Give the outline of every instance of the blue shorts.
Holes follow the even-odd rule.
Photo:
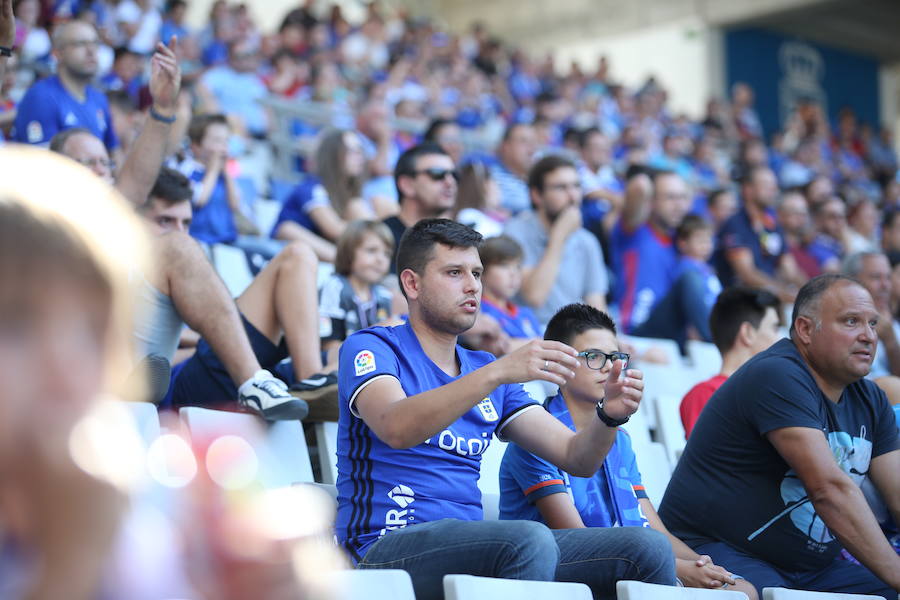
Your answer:
[[[238,396],[237,386],[232,380],[221,361],[206,341],[201,338],[194,355],[182,364],[173,369],[171,387],[171,405],[176,408],[183,406],[198,406],[215,407],[234,403]],[[284,338],[277,346],[257,329],[241,314],[242,321],[253,352],[262,368],[267,369],[290,385],[295,380],[291,364],[280,364],[289,354]]]
[[[760,598],[764,587],[781,587],[814,591],[875,595],[882,596],[888,600],[897,600],[897,591],[881,580],[865,567],[837,558],[829,565],[817,571],[805,571],[797,572],[784,570],[723,542],[712,542],[693,546],[696,553],[709,555],[715,563],[735,573],[739,573],[756,588]]]

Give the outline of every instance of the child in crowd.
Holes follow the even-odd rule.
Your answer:
[[[473,228],[487,238],[501,234],[503,230],[503,225],[509,215],[502,209],[499,186],[485,165],[478,162],[472,162],[461,169],[454,219]]]
[[[675,231],[675,241],[680,257],[676,267],[676,281],[682,277],[687,278],[686,284],[690,285],[696,290],[695,299],[701,302],[696,306],[697,312],[689,322],[696,329],[696,333],[704,340],[708,341],[712,340],[709,328],[709,315],[722,287],[715,271],[708,262],[714,249],[713,242],[714,232],[711,224],[698,215],[687,215]]]
[[[746,580],[713,563],[709,556],[700,555],[667,530],[648,497],[636,461],[636,452],[627,433],[620,427],[602,465],[592,477],[575,477],[512,443],[507,448],[500,467],[500,519],[540,521],[552,529],[576,529],[588,527],[650,527],[665,535],[671,544],[676,558],[676,573],[680,582],[689,587],[720,589],[732,588],[744,592],[753,600],[757,598],[756,590]],[[604,313],[587,304],[571,304],[560,309],[550,320],[544,338],[570,345],[578,352],[580,364],[572,378],[544,403],[544,409],[574,431],[581,430],[599,418],[604,419],[611,428],[622,423],[601,412],[608,378],[634,377],[636,372],[627,369],[630,356],[621,349],[614,322]]]
[[[391,313],[392,293],[381,283],[388,273],[394,246],[393,236],[387,226],[379,221],[352,221],[338,240],[335,264],[335,272],[322,286],[320,294],[320,334],[323,352],[327,353],[326,365],[335,365],[337,361],[337,351],[342,343],[350,334],[374,325],[386,325]]]
[[[510,338],[511,350],[528,341],[540,336],[541,326],[532,310],[527,306],[515,304],[512,299],[519,291],[522,281],[522,267],[523,251],[519,244],[509,236],[502,235],[486,239],[479,252],[484,269],[482,277],[483,288],[482,299],[482,313],[490,316],[497,320],[503,330]]]

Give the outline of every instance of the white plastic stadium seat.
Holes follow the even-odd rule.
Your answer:
[[[719,352],[714,344],[697,340],[688,340],[686,345],[688,356],[692,364],[692,369],[695,374],[701,381],[709,378],[717,374],[721,369],[722,360]]]
[[[212,262],[215,269],[225,284],[232,297],[239,297],[253,280],[253,274],[247,262],[246,253],[241,249],[223,244],[213,244],[210,249]]]
[[[336,449],[338,430],[338,424],[335,422],[322,422],[314,424],[314,429],[319,460],[322,482],[328,484],[335,484],[337,479],[337,458]]]
[[[742,592],[730,590],[719,590],[684,587],[669,586],[633,581],[624,580],[616,582],[617,600],[748,600],[747,595]]]
[[[263,236],[268,236],[275,224],[282,208],[282,204],[274,200],[265,200],[259,199],[253,207],[254,221]]]
[[[668,394],[658,395],[656,402],[657,418],[657,438],[665,447],[671,466],[676,464],[686,445],[685,431],[681,419],[679,409],[682,397]]]
[[[843,593],[834,593],[820,592],[780,588],[767,587],[763,589],[762,600],[883,600],[881,596]]]
[[[671,467],[667,459],[665,448],[660,443],[652,442],[648,444],[633,445],[638,469],[642,476],[642,481],[644,485],[649,499],[655,507],[659,506],[671,476]]]
[[[406,571],[395,569],[360,569],[339,571],[334,576],[336,584],[337,598],[344,600],[416,600],[410,576]]]
[[[256,453],[259,464],[259,480],[265,488],[274,488],[288,486],[298,483],[310,483],[314,482],[308,449],[300,421],[278,421],[268,425],[263,420],[248,414],[212,410],[198,407],[183,407],[178,413],[187,426],[194,440],[211,442],[213,438],[225,435],[236,435],[246,440]]]
[[[552,582],[481,577],[469,575],[445,575],[443,581],[445,600],[523,600],[529,598],[539,598],[543,600],[592,600],[593,596],[589,587],[583,583],[563,582]]]

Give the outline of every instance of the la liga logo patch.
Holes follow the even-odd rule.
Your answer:
[[[366,350],[362,350],[355,356],[354,361],[355,375],[360,376],[371,372],[376,369],[376,364],[374,354],[370,351]]]

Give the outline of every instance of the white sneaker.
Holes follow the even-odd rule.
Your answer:
[[[238,391],[238,402],[243,407],[259,414],[264,418],[271,421],[278,420],[301,420],[307,416],[309,408],[305,401],[294,397],[288,393],[286,384],[275,377],[267,370],[261,370],[256,372],[254,376],[241,385]]]

